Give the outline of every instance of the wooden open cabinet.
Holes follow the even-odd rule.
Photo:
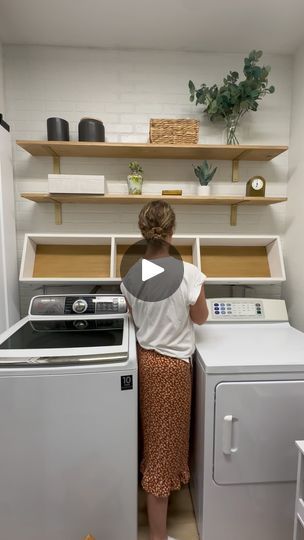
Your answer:
[[[116,235],[54,234],[26,234],[24,242],[20,272],[20,282],[39,282],[45,284],[94,284],[120,281],[120,266],[122,258],[130,245],[134,245],[141,239],[140,235]],[[218,235],[180,235],[174,237],[173,243],[184,261],[195,265],[207,275],[206,283],[215,284],[267,284],[278,283],[285,280],[285,272],[280,239],[278,236]]]

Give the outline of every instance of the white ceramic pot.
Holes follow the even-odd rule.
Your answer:
[[[199,184],[198,186],[197,193],[198,196],[209,196],[210,194],[210,186],[208,185],[203,185],[203,186]]]

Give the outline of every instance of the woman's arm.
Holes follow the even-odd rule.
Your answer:
[[[200,325],[202,325],[207,319],[209,314],[206,300],[204,286],[202,285],[200,293],[195,304],[190,306],[190,317],[193,323]]]
[[[132,309],[130,305],[126,299],[127,298],[125,298],[128,310],[131,316],[132,316]]]

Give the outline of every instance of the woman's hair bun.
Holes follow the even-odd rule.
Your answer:
[[[166,237],[167,235],[163,230],[161,227],[153,227],[149,230],[145,231],[145,238],[151,240],[160,240]]]
[[[175,214],[170,205],[166,201],[156,200],[149,203],[143,207],[139,215],[139,227],[144,238],[149,242],[160,243],[165,240],[168,236],[173,234],[175,226]]]

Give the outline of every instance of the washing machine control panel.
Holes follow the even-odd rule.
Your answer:
[[[48,295],[40,295],[42,296],[37,296],[32,299],[29,310],[29,315],[36,316],[77,315],[96,315],[119,314],[127,312],[127,306],[125,298],[121,295]]]
[[[221,300],[215,300],[211,302],[211,315],[212,319],[239,320],[259,320],[264,318],[263,300],[235,300],[232,298],[228,300],[219,299]]]

